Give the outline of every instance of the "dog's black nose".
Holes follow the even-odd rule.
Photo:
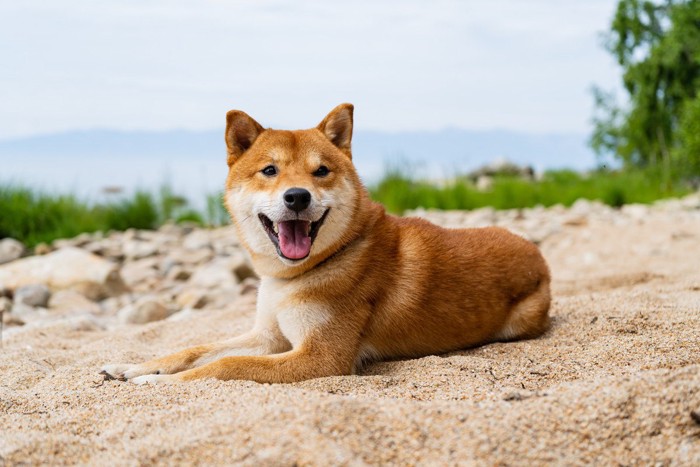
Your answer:
[[[289,188],[284,194],[284,200],[285,204],[288,208],[293,210],[297,213],[305,209],[309,206],[311,199],[311,194],[308,190],[301,188]]]

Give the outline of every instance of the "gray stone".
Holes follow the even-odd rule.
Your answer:
[[[20,242],[12,238],[5,238],[0,241],[0,264],[2,264],[10,262],[20,258],[24,251],[24,245]]]
[[[163,320],[169,316],[169,312],[166,306],[156,299],[149,298],[137,301],[136,304],[128,305],[119,311],[118,318],[121,323],[128,324],[144,324],[155,321]]]
[[[14,291],[14,302],[34,307],[46,307],[51,296],[51,292],[47,286],[42,284],[32,284],[19,287]]]

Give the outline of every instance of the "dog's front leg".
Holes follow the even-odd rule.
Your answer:
[[[148,383],[173,382],[182,382],[205,378],[214,378],[222,380],[250,380],[262,383],[290,383],[318,377],[347,375],[352,374],[359,345],[359,333],[357,329],[350,329],[345,326],[325,326],[306,335],[295,349],[282,353],[263,356],[226,356],[217,360],[189,370],[170,375],[146,375],[135,378],[131,381],[138,384]]]
[[[253,330],[235,338],[217,343],[197,346],[163,357],[151,360],[141,364],[117,364],[107,365],[102,368],[102,373],[118,379],[126,380],[145,375],[164,375],[176,373],[203,365],[226,356],[235,355],[264,355],[272,353],[283,352],[290,349],[290,344],[275,327],[265,328],[256,326]]]
[[[262,383],[290,383],[318,377],[347,375],[352,373],[354,360],[350,358],[344,360],[337,358],[337,355],[318,355],[306,349],[299,349],[280,354],[264,356],[239,356],[225,357],[197,368],[170,375],[148,375],[137,377],[131,381],[137,384],[150,383],[166,383],[183,382],[206,378],[215,378],[221,380],[250,380]]]

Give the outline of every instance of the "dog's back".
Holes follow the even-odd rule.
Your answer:
[[[383,214],[373,227],[366,240],[369,245],[364,251],[365,260],[357,263],[354,269],[346,270],[346,280],[363,283],[354,290],[375,305],[365,329],[362,350],[380,357],[418,356],[461,349],[491,341],[535,337],[546,330],[548,322],[550,273],[542,255],[534,244],[501,228],[494,227],[474,229],[445,229],[418,218],[399,218]]]

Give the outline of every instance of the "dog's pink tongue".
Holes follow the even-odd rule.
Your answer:
[[[279,229],[278,233],[280,250],[285,257],[292,259],[300,259],[305,257],[309,254],[311,246],[311,238],[307,235],[309,222],[305,221],[284,221],[279,223]]]

